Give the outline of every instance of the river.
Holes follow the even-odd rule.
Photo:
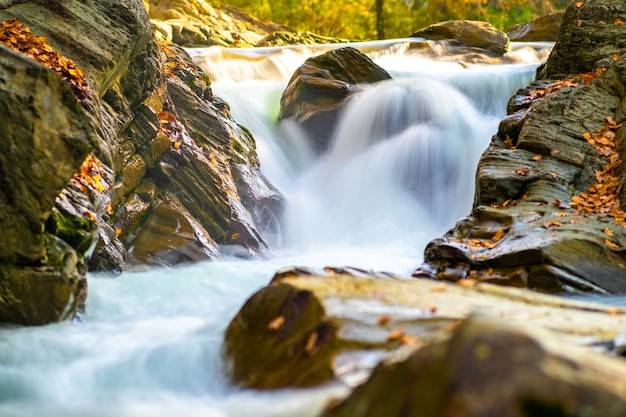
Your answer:
[[[248,296],[268,282],[277,269],[293,265],[315,267],[347,265],[406,276],[419,265],[427,241],[442,234],[471,209],[476,163],[504,115],[507,99],[519,88],[529,84],[549,45],[512,44],[511,65],[483,65],[423,57],[411,51],[411,40],[353,44],[391,73],[395,79],[365,88],[345,109],[328,152],[319,158],[306,146],[297,128],[288,124],[276,127],[280,95],[293,71],[308,57],[336,46],[265,48],[253,50],[230,50],[217,47],[189,50],[193,57],[211,75],[213,91],[229,103],[236,121],[248,127],[256,138],[263,174],[286,196],[287,211],[266,237],[272,248],[268,260],[227,259],[174,268],[122,273],[119,277],[91,274],[85,312],[73,322],[31,328],[9,327],[0,328],[0,416],[133,417],[316,416],[330,396],[345,396],[346,388],[338,384],[307,390],[284,390],[264,393],[236,388],[227,382],[219,352],[224,329]]]

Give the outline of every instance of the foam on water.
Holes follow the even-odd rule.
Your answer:
[[[395,80],[364,88],[347,106],[328,152],[318,158],[307,146],[300,131],[291,124],[276,128],[279,97],[293,71],[311,54],[320,53],[335,46],[227,50],[215,47],[190,51],[213,78],[213,90],[230,104],[235,118],[254,133],[264,174],[285,195],[288,205],[278,240],[272,248],[273,258],[263,261],[224,260],[176,268],[127,273],[117,278],[100,275],[89,275],[89,295],[82,321],[31,328],[0,328],[0,416],[78,416],[83,417],[206,416],[315,416],[329,397],[345,395],[346,388],[336,385],[310,390],[284,390],[266,393],[239,389],[226,382],[220,347],[226,325],[251,293],[268,283],[276,269],[289,265],[305,265],[315,267],[348,265],[406,275],[420,263],[424,247],[430,238],[440,235],[471,208],[475,164],[496,128],[509,95],[532,80],[538,54],[519,52],[521,63],[502,67],[431,61],[417,55],[407,55],[409,40],[376,43],[355,44],[394,75]]]

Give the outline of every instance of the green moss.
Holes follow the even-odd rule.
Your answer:
[[[84,257],[94,243],[95,238],[94,234],[96,227],[94,222],[86,218],[67,215],[62,213],[55,209],[45,225],[47,231],[63,240],[76,250],[80,257]]]

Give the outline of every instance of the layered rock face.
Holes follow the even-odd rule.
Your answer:
[[[253,137],[230,117],[228,106],[211,93],[210,81],[179,48],[156,44],[143,3],[107,1],[90,4],[72,0],[61,2],[14,1],[0,6],[0,21],[17,18],[37,36],[44,36],[51,49],[73,61],[85,78],[84,95],[78,102],[67,82],[41,64],[1,46],[2,60],[2,138],[10,151],[3,163],[2,227],[10,238],[0,251],[2,278],[0,284],[0,321],[35,324],[72,317],[85,296],[85,262],[93,270],[116,271],[130,264],[170,265],[220,256],[222,245],[238,247],[237,254],[247,257],[258,253],[266,247],[254,221],[262,220],[263,213],[279,209],[282,198],[260,175]],[[6,36],[20,38],[23,34],[11,32]]]
[[[622,150],[626,72],[626,59],[621,58],[624,48],[616,33],[624,33],[622,21],[626,13],[623,2],[597,1],[572,4],[566,11],[559,40],[541,73],[548,77],[568,77],[557,81],[543,80],[519,92],[509,103],[509,116],[500,123],[499,131],[482,157],[478,168],[475,207],[471,215],[457,224],[449,234],[430,243],[425,254],[426,263],[415,275],[452,280],[470,278],[520,286],[551,292],[578,290],[614,293],[626,291],[624,246],[626,235],[624,226]],[[586,48],[579,48],[584,37]]]
[[[0,321],[40,324],[50,320],[66,319],[71,316],[85,296],[86,284],[84,269],[75,253],[68,244],[44,229],[44,223],[51,214],[55,199],[65,186],[95,143],[95,133],[87,116],[68,85],[57,74],[31,59],[0,45],[0,139],[4,150],[0,158],[0,226],[3,236],[0,248]]]

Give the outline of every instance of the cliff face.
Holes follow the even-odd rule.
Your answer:
[[[230,117],[228,106],[212,94],[209,79],[177,47],[157,44],[142,1],[13,1],[0,4],[0,22],[21,22],[23,27],[7,29],[0,50],[0,137],[5,149],[1,161],[0,223],[7,238],[0,249],[0,321],[35,324],[72,317],[86,295],[85,269],[110,271],[123,269],[128,263],[166,265],[212,258],[221,254],[221,245],[235,245],[242,256],[253,256],[266,248],[256,224],[263,211],[280,209],[281,197],[260,175],[253,137]],[[18,45],[43,36],[48,49],[74,65],[63,80],[63,68],[56,68],[35,49],[28,58]],[[80,98],[74,85],[78,76],[83,82]]]

